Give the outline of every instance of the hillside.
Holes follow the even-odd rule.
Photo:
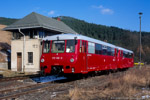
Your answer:
[[[15,19],[9,18],[0,17],[0,24],[7,25],[9,25],[13,23],[19,19]]]
[[[102,25],[98,25],[93,23],[89,23],[82,20],[77,19],[70,17],[63,16],[59,16],[59,17],[63,22],[69,26],[74,30],[80,34],[81,34],[98,39],[103,41],[107,41],[108,43],[112,43],[112,44],[126,48],[134,51],[135,55],[135,62],[138,62],[139,56],[139,32],[133,31],[131,31],[115,27],[112,26],[110,27]],[[142,53],[142,58],[143,62],[145,62],[150,63],[150,56],[147,55],[150,55],[150,32],[142,32],[142,48],[143,46]],[[4,24],[7,25],[11,24],[17,20],[18,19],[1,18],[0,16],[0,24]],[[58,17],[55,17],[56,20]]]
[[[10,32],[5,31],[1,30],[7,26],[5,25],[0,25],[0,62],[5,62],[6,60],[6,55],[1,52],[3,50],[5,50],[10,49],[11,41],[12,36]]]
[[[0,42],[11,44],[11,37],[12,39],[11,33],[7,31],[5,31],[1,30],[7,26],[5,25],[0,25]]]

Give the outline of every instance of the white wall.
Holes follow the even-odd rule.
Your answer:
[[[26,39],[25,46],[25,72],[34,72],[39,71],[40,67],[39,62],[40,64],[40,55],[41,51],[40,40],[38,39],[28,39],[27,41]],[[13,71],[17,71],[17,52],[21,52],[22,54],[22,65],[23,63],[23,40],[12,40],[11,45],[11,68]],[[29,64],[28,61],[28,52],[33,52],[33,64]]]

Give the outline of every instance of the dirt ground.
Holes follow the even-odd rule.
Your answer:
[[[52,88],[54,89],[48,89],[40,91],[38,91],[35,93],[28,94],[20,97],[16,99],[19,100],[30,100],[34,99],[39,100],[138,100],[149,100],[150,98],[150,66],[145,66],[141,68],[137,67],[132,68],[125,71],[121,71],[113,73],[106,74],[102,74],[97,76],[89,77],[84,79],[80,79],[67,82],[57,82],[53,84],[57,84]]]

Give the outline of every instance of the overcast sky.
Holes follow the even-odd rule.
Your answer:
[[[1,0],[0,13],[0,17],[17,18],[22,18],[32,12],[36,12],[43,15],[50,17],[63,16],[68,16],[76,18],[87,21],[87,22],[99,24],[109,26],[113,26],[134,31],[139,31],[139,17],[138,13],[143,11],[142,20],[142,31],[145,31],[150,32],[150,0]]]

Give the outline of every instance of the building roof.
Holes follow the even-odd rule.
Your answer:
[[[94,43],[96,43],[101,44],[105,46],[109,46],[110,47],[115,48],[128,52],[133,53],[133,51],[123,48],[119,47],[109,43],[103,41],[88,37],[83,35],[77,34],[57,34],[59,35],[48,36],[42,39],[45,40],[59,40],[57,39],[62,40],[76,39],[86,40]]]
[[[32,13],[26,16],[22,19],[21,19],[5,28],[2,30],[6,30],[9,31],[19,29],[19,28],[22,29],[38,28],[44,28],[46,29],[55,31],[65,33],[75,33],[73,34],[77,33],[68,26],[61,21],[56,20],[49,17],[44,16],[34,12],[32,12]]]

